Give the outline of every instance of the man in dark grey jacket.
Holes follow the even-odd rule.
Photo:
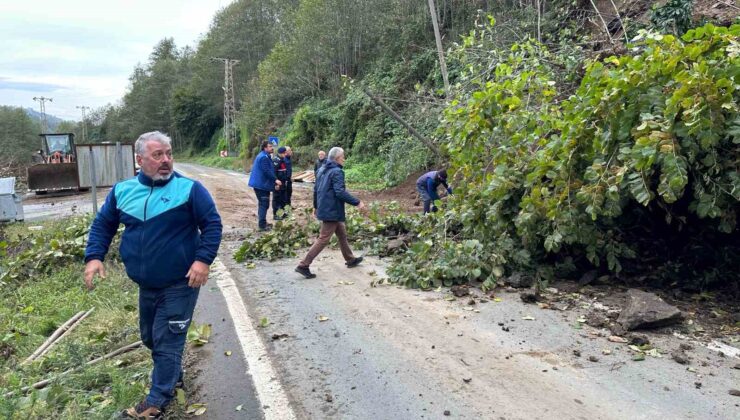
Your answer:
[[[310,271],[309,266],[318,255],[329,243],[333,234],[337,235],[340,249],[348,267],[352,268],[360,264],[362,257],[354,257],[348,242],[345,224],[345,203],[356,206],[361,210],[365,208],[364,203],[346,191],[344,178],[343,165],[345,158],[343,148],[335,147],[329,151],[328,160],[320,169],[316,177],[316,183],[314,189],[314,215],[322,222],[319,237],[309,250],[306,256],[299,264],[295,271],[307,278],[317,277]]]

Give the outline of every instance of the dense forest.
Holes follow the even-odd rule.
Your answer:
[[[91,140],[132,141],[140,133],[156,129],[171,133],[179,155],[215,155],[223,147],[223,64],[213,58],[239,59],[234,69],[240,161],[246,168],[262,140],[273,134],[295,148],[297,165],[309,167],[318,149],[339,145],[348,150],[347,180],[382,187],[397,185],[413,174],[436,165],[450,166],[458,188],[442,216],[444,223],[415,228],[420,240],[393,274],[401,281],[422,286],[471,278],[493,282],[503,274],[522,269],[543,278],[568,276],[595,267],[614,273],[653,273],[655,282],[690,282],[706,285],[730,279],[737,281],[738,261],[737,213],[740,200],[740,115],[738,111],[740,59],[738,11],[723,3],[690,0],[646,1],[542,0],[435,0],[451,89],[445,91],[428,1],[386,0],[239,0],[217,12],[209,30],[195,46],[178,47],[169,37],[156,44],[147,60],[132,71],[129,89],[120,102],[94,111],[87,122]],[[375,104],[367,93],[381,98],[427,139],[422,143]]]

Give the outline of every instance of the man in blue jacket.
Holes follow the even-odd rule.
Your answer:
[[[173,171],[171,140],[168,136],[157,131],[142,134],[135,143],[136,160],[142,169],[137,177],[117,183],[112,189],[92,224],[86,249],[84,280],[88,289],[92,290],[95,275],[105,278],[104,259],[120,224],[126,226],[121,238],[120,251],[128,276],[139,285],[139,304],[140,332],[143,343],[152,351],[153,367],[151,388],[145,400],[123,413],[133,418],[159,418],[174,396],[176,385],[182,381],[182,354],[200,287],[206,284],[210,265],[216,257],[222,234],[222,223],[213,201],[207,190],[198,182],[184,177]]]
[[[437,211],[437,207],[432,203],[440,198],[437,192],[438,186],[443,184],[449,194],[452,194],[452,189],[447,183],[447,170],[441,170],[439,171],[431,171],[418,178],[416,183],[417,191],[423,203],[424,214]]]
[[[319,237],[309,250],[306,256],[299,264],[295,270],[306,278],[312,278],[317,277],[310,271],[309,266],[318,255],[329,243],[333,234],[337,235],[339,245],[346,265],[350,268],[359,265],[363,258],[354,256],[349,246],[345,224],[345,203],[356,206],[361,210],[365,208],[363,203],[346,191],[344,178],[343,165],[345,161],[344,150],[339,147],[334,147],[329,151],[328,160],[318,172],[314,189],[314,214],[321,223]]]
[[[255,159],[252,168],[248,185],[254,189],[258,202],[258,226],[261,231],[270,230],[271,226],[267,222],[266,218],[270,203],[270,193],[274,191],[281,186],[282,182],[277,179],[273,162],[270,155],[273,153],[273,145],[268,141],[263,141],[261,145],[261,151]]]

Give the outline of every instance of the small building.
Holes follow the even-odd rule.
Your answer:
[[[15,177],[10,177],[8,178],[0,178],[0,222],[24,221],[22,198],[15,193]]]

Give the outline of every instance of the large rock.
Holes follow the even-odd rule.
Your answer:
[[[506,280],[506,284],[512,287],[517,288],[528,288],[533,286],[534,282],[534,278],[527,274],[519,272],[515,272],[510,276]]]
[[[663,327],[680,322],[683,318],[682,312],[677,308],[668,304],[655,294],[649,293],[635,289],[629,289],[627,293],[628,301],[626,308],[622,310],[617,321],[628,330]]]

